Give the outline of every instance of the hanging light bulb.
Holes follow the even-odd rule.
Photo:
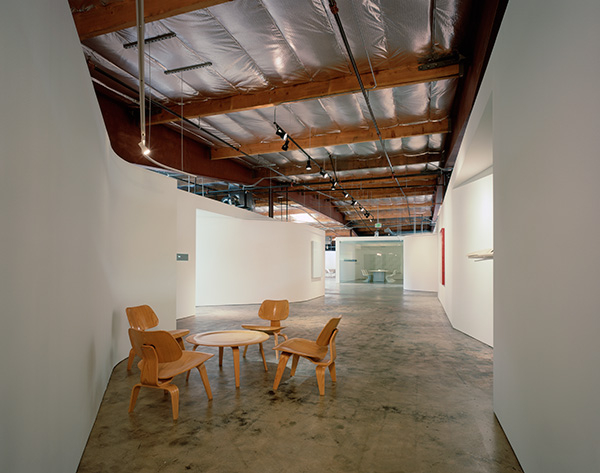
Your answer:
[[[309,158],[307,161],[306,168],[306,170],[310,171],[312,168],[311,163]]]
[[[149,156],[150,154],[150,150],[145,144],[144,140],[142,140],[138,144],[144,156]]]

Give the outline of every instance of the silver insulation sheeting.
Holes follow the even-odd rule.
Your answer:
[[[146,45],[146,73],[147,95],[174,109],[190,100],[224,97],[313,81],[321,81],[352,74],[352,69],[327,0],[238,0],[146,24],[146,38],[172,33],[177,37]],[[339,14],[360,72],[392,68],[457,47],[455,35],[460,0],[433,0],[429,2],[402,0],[338,0]],[[197,123],[233,145],[277,141],[273,121],[277,121],[291,136],[299,138],[373,127],[364,99],[359,93],[283,104],[275,107],[201,118]],[[383,129],[399,125],[441,120],[449,116],[457,86],[457,79],[386,89],[369,90],[369,99],[379,127]],[[124,82],[135,86],[137,79],[137,48],[126,49],[122,46],[136,40],[136,28],[128,29],[86,40],[83,47],[90,61],[103,67]],[[386,141],[386,150],[391,154],[410,154],[440,151],[444,145],[443,135],[431,135]],[[342,160],[381,154],[380,143],[372,142],[309,150],[317,161],[331,153]],[[264,154],[263,159],[278,165],[306,160],[299,151]],[[210,61],[211,66],[186,72],[167,75],[163,71]],[[223,143],[199,133],[212,147],[224,147]]]

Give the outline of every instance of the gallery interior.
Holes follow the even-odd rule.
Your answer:
[[[0,166],[2,343],[0,457],[3,472],[112,471],[131,467],[140,471],[222,471],[246,469],[313,471],[324,465],[328,471],[518,471],[544,473],[599,471],[599,319],[594,293],[600,275],[596,225],[598,159],[591,147],[598,128],[600,66],[598,60],[600,3],[586,0],[572,2],[432,0],[428,2],[369,0],[226,0],[145,2],[146,40],[137,43],[136,1],[36,0],[2,5]],[[231,350],[219,370],[217,355],[205,362],[214,398],[208,401],[198,372],[175,378],[181,390],[179,420],[173,421],[169,398],[142,392],[134,413],[126,412],[132,387],[139,379],[139,370],[126,368],[131,345],[125,308],[147,304],[160,316],[159,329],[232,330],[257,320],[258,305],[266,299],[289,299],[288,336],[314,338],[330,317],[340,316],[336,383],[326,372],[324,395],[319,394],[313,365],[305,359],[291,378],[289,366],[276,390],[272,385],[277,367],[272,338],[265,342],[265,368],[255,345],[241,361],[240,388],[234,386]],[[151,433],[148,453],[131,454],[135,431]],[[268,439],[277,445],[277,452],[264,459]],[[160,455],[181,461],[159,466]]]

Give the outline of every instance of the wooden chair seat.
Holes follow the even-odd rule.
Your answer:
[[[215,355],[200,352],[182,351],[182,357],[178,360],[171,362],[167,362],[159,364],[158,369],[158,380],[172,379],[179,374],[190,371],[190,370],[203,363]]]
[[[250,330],[260,331],[269,334],[269,335],[280,332],[282,329],[286,328],[285,326],[281,326],[277,327],[261,325],[242,324],[242,328]]]
[[[313,341],[299,338],[292,338],[278,345],[275,349],[284,352],[297,355],[308,358],[315,362],[321,361],[327,356],[328,350],[328,346],[323,346],[317,345],[317,343]]]
[[[273,390],[276,391],[280,383],[288,361],[291,356],[293,358],[290,376],[294,376],[300,356],[316,364],[316,377],[320,395],[324,395],[324,390],[325,368],[329,369],[330,375],[333,382],[336,381],[335,361],[336,355],[335,339],[338,332],[337,327],[341,319],[341,316],[329,320],[315,341],[299,338],[289,339],[273,348],[276,350],[282,352],[281,353],[273,387]]]

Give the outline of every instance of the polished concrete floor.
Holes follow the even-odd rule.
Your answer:
[[[251,346],[241,364],[241,387],[235,389],[231,349],[226,350],[222,370],[215,355],[206,364],[214,399],[208,402],[197,370],[186,384],[184,375],[174,379],[180,390],[180,418],[173,422],[169,397],[155,390],[142,389],[134,413],[127,412],[131,387],[140,379],[137,367],[128,374],[125,360],[116,366],[79,467],[79,472],[290,472],[431,473],[522,472],[492,410],[492,350],[487,346],[451,328],[435,294],[405,291],[398,285],[353,284],[337,285],[328,279],[326,297],[291,305],[286,334],[313,339],[331,316],[343,315],[337,339],[337,383],[333,384],[326,373],[325,396],[319,396],[313,364],[301,359],[295,377],[289,378],[289,367],[277,392],[271,391],[277,364],[272,339],[264,342],[269,372],[265,372],[257,346]],[[180,320],[178,326],[196,332],[240,328],[241,323],[257,320],[257,305],[198,308],[197,316]],[[216,355],[217,349],[201,348]]]

